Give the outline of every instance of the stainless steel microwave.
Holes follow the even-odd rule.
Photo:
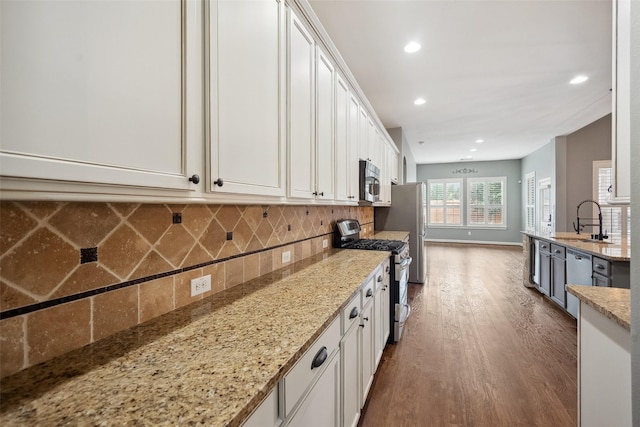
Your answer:
[[[373,203],[379,201],[380,189],[380,169],[367,160],[360,160],[360,169],[359,188],[360,186],[359,196],[360,202],[369,202]]]

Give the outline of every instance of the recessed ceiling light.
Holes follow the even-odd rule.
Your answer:
[[[471,151],[469,152],[475,152],[478,150],[474,148],[473,148],[469,150]]]
[[[588,79],[588,77],[583,75],[579,75],[575,77],[570,81],[570,84],[578,84],[586,82]]]
[[[426,100],[423,98],[419,98],[414,101],[415,106],[416,105],[422,105],[426,103]]]
[[[478,143],[482,143],[485,141],[482,139],[478,139],[474,142]]]
[[[467,159],[471,159],[474,158],[470,155],[466,156]]]
[[[405,44],[404,51],[407,53],[414,53],[420,50],[421,49],[421,45],[416,42],[411,42],[406,45]]]

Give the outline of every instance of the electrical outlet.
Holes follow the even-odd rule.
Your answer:
[[[211,289],[211,275],[208,275],[191,280],[191,297],[210,291]]]
[[[291,261],[291,251],[283,251],[282,254],[282,264],[287,263]]]
[[[471,236],[472,234],[472,232],[470,231],[468,231],[468,236]]]
[[[322,246],[323,248],[327,248],[328,246],[328,239],[323,239],[322,242]]]

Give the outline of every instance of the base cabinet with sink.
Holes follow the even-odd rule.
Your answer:
[[[386,268],[390,263],[386,259],[369,277],[338,315],[245,422],[243,426],[337,426],[353,427],[357,425],[390,332],[389,321],[388,273]]]
[[[603,256],[598,256],[583,248],[576,248],[570,244],[571,240],[559,242],[551,238],[540,238],[530,235],[528,260],[529,276],[528,281],[534,284],[537,290],[548,297],[555,303],[575,318],[578,314],[578,302],[576,298],[566,293],[566,284],[575,285],[626,288],[630,288],[630,262],[617,259],[608,259]]]

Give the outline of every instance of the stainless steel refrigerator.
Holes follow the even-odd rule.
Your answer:
[[[424,284],[426,280],[427,272],[426,253],[424,243],[426,236],[427,206],[426,183],[421,182],[391,186],[391,207],[376,207],[374,212],[375,216],[375,230],[409,231],[410,255],[413,260],[410,267],[409,276],[409,282]]]

